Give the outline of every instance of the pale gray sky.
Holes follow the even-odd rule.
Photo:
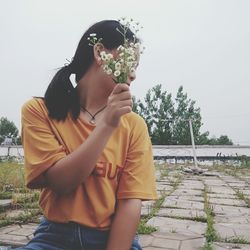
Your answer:
[[[144,97],[147,90],[157,84],[162,84],[163,88],[175,96],[178,87],[182,84],[190,99],[196,100],[196,105],[201,108],[203,124],[202,131],[208,130],[211,136],[228,135],[235,143],[246,144],[250,145],[250,17],[250,0],[155,0],[140,1],[128,0],[124,1],[112,0],[101,1],[95,0],[88,1],[44,0],[0,0],[1,7],[0,14],[0,71],[1,75],[0,86],[0,116],[4,116],[13,121],[20,129],[20,109],[22,104],[32,96],[42,96],[51,78],[56,73],[54,69],[62,66],[73,56],[79,40],[88,26],[103,19],[117,19],[123,16],[135,18],[145,27],[139,33],[147,49],[141,59],[136,80],[131,88],[133,95],[139,98]]]

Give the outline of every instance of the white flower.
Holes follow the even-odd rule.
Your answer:
[[[135,73],[136,71],[136,69],[135,68],[131,68],[130,71],[130,73]]]
[[[127,65],[130,67],[132,67],[134,63],[132,62],[127,62]]]
[[[133,55],[131,56],[130,56],[126,59],[130,62],[133,61],[131,62],[135,61],[135,56]]]
[[[138,56],[142,52],[144,48],[141,48],[141,42],[136,42],[137,38],[134,34],[132,39],[128,39],[127,34],[128,29],[130,29],[136,34],[139,28],[139,23],[135,23],[133,19],[129,19],[123,18],[120,22],[121,26],[116,28],[116,31],[120,33],[124,39],[124,43],[117,47],[117,52],[115,56],[107,51],[101,51],[100,55],[102,62],[102,68],[105,73],[111,76],[116,83],[123,83],[127,82],[130,73],[135,73],[138,62]],[[90,46],[93,46],[99,42],[101,42],[102,38],[97,39],[98,34],[92,33],[88,38]]]
[[[103,69],[106,73],[109,69],[108,65],[104,65],[103,68]]]
[[[140,47],[140,43],[137,43],[133,46],[137,49],[141,48]]]
[[[118,70],[117,69],[114,73],[114,76],[117,77],[122,73]]]
[[[109,68],[106,73],[109,75],[113,74],[112,73],[112,70]]]
[[[120,45],[117,49],[119,51],[123,51],[125,49],[124,46]]]
[[[118,70],[122,69],[121,68],[121,63],[119,62],[118,61],[115,65],[115,69]]]
[[[108,57],[106,52],[105,51],[101,51],[100,55],[102,60],[104,61],[108,60]]]
[[[113,58],[113,54],[109,53],[108,55],[107,53],[107,59],[110,60]]]

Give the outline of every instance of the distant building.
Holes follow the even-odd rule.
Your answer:
[[[12,138],[8,137],[5,137],[4,141],[0,144],[3,145],[7,145],[5,146],[12,145],[13,145],[13,141]]]

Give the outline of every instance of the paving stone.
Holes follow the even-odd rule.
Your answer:
[[[180,241],[176,240],[168,239],[164,238],[154,237],[152,244],[153,247],[156,247],[164,249],[177,249],[175,250],[179,249]]]
[[[167,178],[163,178],[163,179],[157,181],[157,184],[160,184],[172,186],[172,184]]]
[[[142,246],[143,249],[147,249],[147,250],[151,249],[156,250],[154,249],[179,250],[195,250],[202,249],[200,248],[204,245],[205,239],[205,238],[201,236],[194,236],[186,235],[175,233],[163,233],[157,232],[155,233],[150,235],[146,235],[140,236],[140,242]]]
[[[32,223],[28,223],[30,224],[22,225],[13,225],[0,228],[0,243],[6,245],[21,246],[25,244],[27,244],[28,241],[32,239],[33,235],[33,233],[37,227],[39,225]]]
[[[151,208],[149,207],[142,207],[141,210],[141,215],[146,216],[147,214],[148,216],[151,210]]]
[[[205,241],[205,237],[201,238],[200,238],[188,240],[183,241],[180,248],[177,250],[201,250],[204,245],[206,240]]]
[[[239,215],[244,216],[248,216],[250,212],[250,209],[246,207],[228,206],[223,205],[219,205],[213,204],[215,205],[212,205],[213,212],[217,215],[217,214],[221,215],[232,216]]]
[[[249,223],[250,225],[250,215],[246,216],[245,214],[244,216],[238,215],[235,214],[234,216],[230,216],[216,215],[214,219],[215,223],[226,223],[243,224],[247,224]]]
[[[9,231],[9,235],[25,236],[29,237],[30,235],[31,237],[34,231],[33,228],[18,228],[20,229],[10,232]]]
[[[227,186],[227,185],[224,181],[217,179],[212,178],[208,179],[204,179],[204,183],[208,186],[218,186],[220,187]]]
[[[20,228],[20,226],[18,225],[11,225],[9,226],[8,226],[0,228],[0,235],[6,234],[13,231],[14,230],[16,230]]]
[[[200,181],[191,181],[187,180],[189,181],[183,181],[181,185],[180,184],[180,188],[183,188],[186,189],[184,188],[193,189],[203,190],[204,188],[204,184]]]
[[[204,176],[209,176],[220,177],[220,173],[213,171],[207,171],[201,174]]]
[[[239,206],[246,206],[246,205],[245,201],[238,199],[231,199],[215,198],[209,198],[209,204],[219,204],[224,205]]]
[[[21,246],[27,244],[27,243],[30,239],[24,236],[12,235],[7,234],[1,235],[0,233],[0,243],[3,245]]]
[[[235,188],[243,188],[247,187],[247,183],[243,182],[231,182],[226,184],[228,184],[228,186]]]
[[[143,201],[142,204],[143,207],[153,207],[155,203],[155,201],[151,200],[153,201]]]
[[[205,187],[202,187],[191,185],[179,185],[179,188],[183,190],[202,190],[203,192],[204,188]]]
[[[227,239],[233,237],[242,237],[247,240],[250,240],[250,225],[248,224],[242,224],[226,223],[215,223],[214,226],[215,229],[222,238]]]
[[[154,238],[152,235],[139,235],[139,241],[143,249],[145,248],[143,247],[147,247],[151,245]]]
[[[174,250],[172,249],[166,248],[162,248],[150,247],[146,247],[142,249],[147,250],[164,250],[162,249],[170,250]]]
[[[6,208],[10,207],[12,203],[12,199],[3,199],[5,200],[0,200],[0,208]]]
[[[227,194],[232,194],[232,195],[236,194],[234,190],[232,188],[226,187],[224,187],[220,186],[222,187],[214,186],[209,186],[208,189],[208,193],[218,193],[222,194],[220,193]]]
[[[218,193],[207,193],[207,195],[209,199],[212,198],[217,198],[232,199],[238,199],[237,195],[235,194],[226,194],[220,193],[222,194]]]
[[[166,185],[158,184],[157,186],[157,190],[160,191],[169,191],[173,189],[173,187],[168,185]]]
[[[174,199],[178,199],[191,201],[195,201],[204,202],[204,198],[202,196],[198,196],[184,195],[177,195],[179,196],[175,195],[172,195],[168,196]]]
[[[179,199],[175,199],[170,196],[163,201],[162,207],[169,207],[191,209],[198,209],[203,210],[204,208],[204,203],[195,201],[182,200],[181,197]]]
[[[179,188],[175,190],[172,194],[173,195],[178,195],[176,196],[181,195],[187,195],[196,196],[194,195],[198,196],[202,196],[203,191],[201,190],[185,189],[179,189]]]
[[[189,219],[200,217],[206,218],[207,217],[205,212],[201,210],[197,210],[179,209],[161,208],[157,214],[157,216],[168,217],[176,217],[191,218]]]
[[[216,250],[250,250],[250,245],[248,244],[237,244],[221,243],[217,243],[217,242],[213,244],[213,249]]]
[[[200,236],[205,234],[206,227],[206,223],[192,221],[190,220],[182,220],[170,218],[162,217],[152,217],[147,223],[147,225],[155,227],[157,227],[159,232],[171,232],[194,236]]]

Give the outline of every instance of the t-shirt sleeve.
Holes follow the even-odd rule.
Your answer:
[[[136,124],[132,132],[131,137],[130,143],[126,160],[120,179],[118,188],[117,197],[119,199],[135,198],[143,200],[148,200],[157,199],[156,185],[155,174],[155,168],[153,162],[152,146],[150,138],[148,132],[147,126],[144,120],[141,117]]]
[[[21,115],[22,130],[21,134],[24,151],[26,185],[30,188],[41,188],[46,186],[46,181],[44,175],[45,171],[55,164],[57,161],[66,156],[66,153],[63,146],[59,143],[52,131],[51,127],[49,123],[48,116],[45,109],[38,100],[33,99],[23,105]]]

